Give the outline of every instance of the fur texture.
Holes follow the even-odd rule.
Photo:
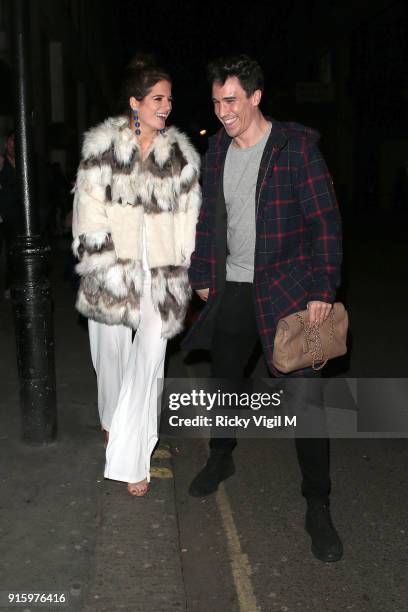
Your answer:
[[[195,230],[201,199],[199,183],[199,157],[187,138],[173,127],[155,138],[145,160],[141,159],[139,147],[125,117],[108,119],[85,134],[81,161],[78,171],[75,189],[73,223],[73,251],[79,259],[76,269],[81,278],[76,307],[84,316],[108,324],[124,324],[136,329],[140,319],[140,297],[143,287],[142,244],[143,226],[145,231],[148,263],[151,272],[151,288],[153,303],[160,313],[162,321],[162,337],[170,338],[180,331],[191,294],[187,272],[194,246]]]

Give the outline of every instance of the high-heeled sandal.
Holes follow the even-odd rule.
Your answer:
[[[135,483],[128,483],[128,493],[132,496],[141,497],[145,495],[148,491],[150,487],[149,482],[146,480]]]

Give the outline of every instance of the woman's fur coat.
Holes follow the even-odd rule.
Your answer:
[[[76,269],[81,278],[76,307],[83,316],[108,324],[122,324],[137,329],[140,318],[139,300],[143,287],[142,247],[143,225],[145,229],[148,266],[151,272],[151,294],[154,305],[159,310],[162,321],[162,337],[169,338],[180,332],[191,293],[187,272],[195,242],[195,230],[201,199],[199,181],[199,156],[186,137],[174,127],[155,137],[147,157],[142,162],[139,147],[125,117],[108,119],[85,134],[81,161],[74,190],[73,233],[73,251],[79,259]]]

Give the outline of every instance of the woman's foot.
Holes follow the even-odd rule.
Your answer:
[[[147,480],[148,479],[145,479],[141,481],[136,483],[128,483],[128,490],[129,494],[133,496],[140,497],[144,496],[147,492],[149,488],[149,484]]]

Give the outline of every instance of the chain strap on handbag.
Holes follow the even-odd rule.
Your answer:
[[[325,354],[321,337],[320,335],[318,323],[311,324],[306,322],[302,314],[298,313],[294,314],[302,327],[304,335],[304,342],[305,352],[310,352],[312,356],[312,366],[313,370],[318,371],[322,369],[327,363],[328,359],[329,350],[334,338],[334,312],[331,308],[329,315],[330,325],[328,346],[327,349],[327,354]],[[317,368],[316,363],[322,363]]]
[[[272,363],[275,368],[283,373],[287,373],[311,367],[316,371],[321,370],[326,364],[328,360],[344,355],[347,351],[346,343],[348,324],[348,314],[342,303],[338,302],[333,305],[328,317],[321,325],[309,323],[309,314],[307,310],[291,314],[279,320],[275,336]]]

